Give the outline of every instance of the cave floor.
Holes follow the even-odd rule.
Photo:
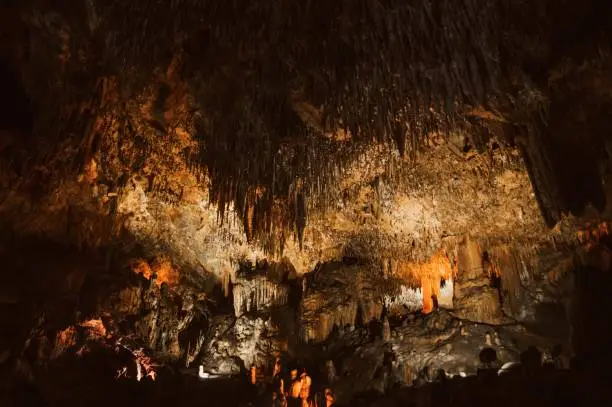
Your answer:
[[[412,406],[416,407],[477,406],[539,406],[612,405],[612,400],[606,376],[581,370],[540,370],[534,371],[518,371],[499,376],[493,371],[485,371],[476,376],[449,379],[442,382],[429,383],[419,387],[398,387],[383,394],[371,391],[358,394],[349,402],[336,406]],[[20,383],[0,397],[0,405],[5,406],[156,406],[251,406],[255,407],[273,406],[271,397],[249,385],[244,378],[225,378],[201,380],[190,374],[179,374],[163,377],[157,381],[97,380],[74,381],[71,385],[62,379],[71,378],[69,373],[61,377],[54,371],[55,383]]]

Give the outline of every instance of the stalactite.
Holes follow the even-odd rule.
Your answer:
[[[378,298],[374,299],[370,299],[362,301],[359,304],[362,314],[364,322],[367,323],[371,321],[375,321],[380,320],[382,315],[383,309],[383,305],[382,301]]]
[[[390,259],[383,263],[383,269],[386,276],[391,277],[397,277],[407,285],[414,287],[422,287],[422,279],[426,278],[440,282],[441,279],[447,280],[452,279],[457,270],[456,265],[452,264],[448,253],[444,250],[440,250],[425,262],[418,262],[406,260]]]
[[[51,130],[53,148],[67,150],[62,141],[74,142],[86,162],[95,151],[73,135],[101,136],[101,169],[115,168],[118,159],[124,171],[141,171],[151,157],[173,166],[174,144],[156,142],[171,135],[163,114],[174,88],[166,83],[178,70],[189,88],[185,128],[190,130],[193,146],[179,146],[187,168],[195,174],[207,174],[210,202],[218,207],[219,222],[224,222],[231,207],[240,216],[248,242],[257,242],[269,253],[282,253],[285,238],[294,230],[301,248],[308,214],[334,203],[343,167],[371,143],[395,144],[401,155],[414,159],[429,133],[471,128],[463,113],[465,107],[487,105],[496,110],[518,110],[516,117],[534,117],[527,109],[540,110],[510,94],[518,85],[505,78],[502,72],[522,72],[525,48],[536,49],[547,30],[540,17],[546,14],[546,3],[531,1],[509,3],[483,0],[452,0],[404,2],[362,1],[359,8],[328,1],[290,2],[251,1],[248,8],[236,2],[180,0],[167,1],[137,0],[129,2],[95,2],[83,16],[101,36],[93,47],[89,24],[67,27],[71,35],[51,35],[41,28],[39,34],[60,50],[68,46],[72,55],[87,55],[83,58],[51,57],[40,69],[59,74],[40,84],[30,84],[28,91],[39,105],[52,104],[63,107],[38,120],[36,128]],[[179,189],[169,187],[163,176],[151,178],[150,189],[172,205],[181,199]],[[154,101],[146,110],[158,119],[145,126],[135,112],[145,96]],[[296,111],[295,105],[316,106],[317,127],[305,122]],[[95,131],[89,131],[92,111],[107,111],[106,129],[98,128],[98,118],[93,119]],[[558,216],[554,202],[543,203],[549,222]],[[341,143],[329,135],[342,130],[350,136],[350,143]],[[113,72],[113,78],[100,80],[96,74],[80,75],[85,72]],[[79,80],[62,79],[69,72],[79,72]],[[547,180],[541,190],[552,181],[537,172],[532,178]],[[54,154],[43,151],[40,159],[51,161]],[[537,168],[541,158],[528,151]],[[297,193],[292,189],[299,180],[303,185]],[[529,47],[515,46],[529,39]]]
[[[189,342],[188,347],[186,351],[186,355],[185,362],[187,368],[196,360],[199,355],[202,348],[207,338],[206,332],[200,331],[194,344]]]
[[[289,291],[287,286],[270,281],[265,276],[258,276],[251,278],[238,278],[233,287],[234,312],[237,317],[245,313],[258,310],[262,310],[269,307],[283,305],[287,303]]]
[[[576,239],[579,244],[587,246],[587,247],[598,244],[601,238],[609,235],[610,227],[609,222],[602,222],[596,225],[589,225],[576,233]]]
[[[390,310],[399,309],[403,311],[413,312],[422,309],[423,305],[423,294],[421,288],[412,288],[401,284],[399,293],[396,295],[385,295],[384,302],[385,307]]]
[[[383,274],[381,268],[373,265],[365,266],[341,266],[332,264],[318,268],[309,279],[309,289],[304,292],[300,308],[302,336],[305,341],[311,340],[318,342],[326,339],[330,334],[335,326],[342,328],[346,326],[353,326],[358,322],[366,324],[374,320],[381,320],[384,307],[392,298],[384,296],[395,290],[391,283]]]
[[[422,312],[426,314],[431,312],[434,308],[434,296],[437,297],[439,289],[439,284],[436,288],[436,284],[432,280],[428,277],[422,279],[422,289],[423,301]]]
[[[333,330],[334,326],[342,327],[354,325],[357,316],[358,302],[350,302],[333,309],[328,309],[318,313],[317,323],[308,325],[303,333],[303,339],[306,341],[314,340],[319,341],[325,340]]]
[[[501,278],[501,288],[506,295],[510,296],[510,301],[513,302],[517,300],[521,286],[521,270],[523,267],[519,254],[510,247],[505,245],[498,247],[487,249],[487,254],[488,258],[485,263],[485,271],[490,277]]]

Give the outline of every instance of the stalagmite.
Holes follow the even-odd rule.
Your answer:
[[[385,316],[383,320],[382,335],[383,341],[389,341],[391,338],[391,331],[389,321],[387,317]]]
[[[362,267],[347,267],[343,266],[322,271],[316,271],[315,278],[317,290],[307,290],[303,296],[301,306],[302,337],[306,341],[323,341],[331,334],[335,326],[341,328],[346,326],[354,327],[357,322],[367,324],[372,321],[381,320],[384,308],[394,301],[394,298],[384,294],[383,287],[389,286],[389,280],[384,277],[380,269],[366,270]]]
[[[353,326],[357,317],[358,303],[356,302],[350,302],[347,304],[342,304],[336,308],[318,313],[318,324],[313,326],[309,326],[304,334],[305,341],[314,340],[320,341],[326,339],[333,330],[334,326],[343,327],[347,325]]]
[[[496,288],[491,286],[491,280],[484,267],[483,252],[482,248],[468,236],[460,245],[458,255],[459,271],[455,280],[454,289],[454,303],[455,313],[462,318],[468,319],[472,321],[492,323],[498,323],[504,318],[499,299],[499,293]]]
[[[221,282],[225,296],[228,297],[230,293],[230,289],[232,280],[232,271],[226,269],[221,272]]]
[[[377,299],[370,299],[368,300],[361,301],[360,306],[363,318],[363,322],[367,323],[374,320],[380,320],[382,313],[383,309],[383,305],[381,301]]]
[[[290,394],[289,392],[290,399],[296,407],[300,403],[296,403],[299,399],[300,394],[302,385],[300,378],[298,378],[298,373],[297,369],[293,369],[290,373],[291,377]]]
[[[332,360],[327,360],[325,366],[326,364],[326,370],[328,383],[333,384],[336,380],[337,379],[336,370],[335,366]]]
[[[312,384],[312,380],[305,370],[305,368],[301,375],[300,380],[300,391],[299,396],[302,401],[302,407],[309,407],[310,389]]]
[[[192,348],[191,341],[188,345],[186,352],[186,358],[185,362],[187,368],[195,361],[201,350],[207,337],[206,332],[201,330],[198,335],[195,343]]]
[[[334,397],[332,392],[331,389],[327,388],[325,390],[325,406],[328,407],[332,407],[335,403],[335,397]]]
[[[137,370],[137,381],[141,381],[144,376],[143,370],[141,365],[138,360],[135,360],[135,362]]]

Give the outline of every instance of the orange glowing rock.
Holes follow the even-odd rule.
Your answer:
[[[609,227],[607,222],[602,222],[594,226],[588,225],[583,229],[576,232],[576,238],[580,244],[587,246],[587,248],[595,244],[598,244],[601,238],[609,235]]]
[[[87,328],[88,332],[89,339],[94,339],[105,338],[107,335],[107,331],[101,319],[91,319],[80,324],[81,327]]]
[[[432,286],[429,279],[424,279],[422,284],[423,304],[422,313],[427,314],[433,311],[433,291]]]
[[[423,298],[423,313],[429,313],[435,308],[434,299],[440,298],[440,280],[450,280],[456,273],[456,266],[453,266],[449,258],[444,251],[441,250],[436,253],[426,263],[419,263],[407,261],[392,261],[387,268],[386,273],[396,276],[410,284],[421,287]]]
[[[297,377],[297,373],[298,373],[296,369],[295,369],[291,371],[291,379],[290,396],[295,399],[299,398],[301,390],[302,384],[301,380]]]
[[[326,407],[330,407],[334,404],[335,400],[335,399],[330,389],[325,389],[325,395],[326,403]]]
[[[312,382],[311,378],[308,375],[305,371],[304,371],[301,376],[300,381],[300,390],[299,395],[300,397],[303,401],[302,406],[307,407],[308,404],[307,401],[310,395],[310,389]]]
[[[77,332],[75,326],[71,326],[67,328],[58,332],[56,335],[53,352],[52,353],[51,358],[54,359],[60,356],[65,352],[72,347],[76,345],[77,341]]]
[[[164,282],[171,288],[177,285],[179,281],[180,275],[177,269],[174,267],[169,259],[165,257],[158,257],[150,265],[146,260],[140,259],[133,261],[131,266],[133,271],[138,274],[142,274],[145,278],[150,279],[154,275],[156,275],[156,285],[161,286]]]
[[[150,357],[145,354],[143,349],[138,349],[131,352],[135,357],[138,374],[137,375],[137,380],[140,381],[144,377],[150,377],[154,381],[156,377],[155,365]],[[144,369],[144,372],[141,370]]]

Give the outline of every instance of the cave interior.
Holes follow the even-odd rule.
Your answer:
[[[612,278],[612,8],[607,0],[249,0],[4,0],[0,6],[0,403],[4,406],[330,406],[535,406],[612,405],[607,375],[612,362],[612,303],[607,297]]]

